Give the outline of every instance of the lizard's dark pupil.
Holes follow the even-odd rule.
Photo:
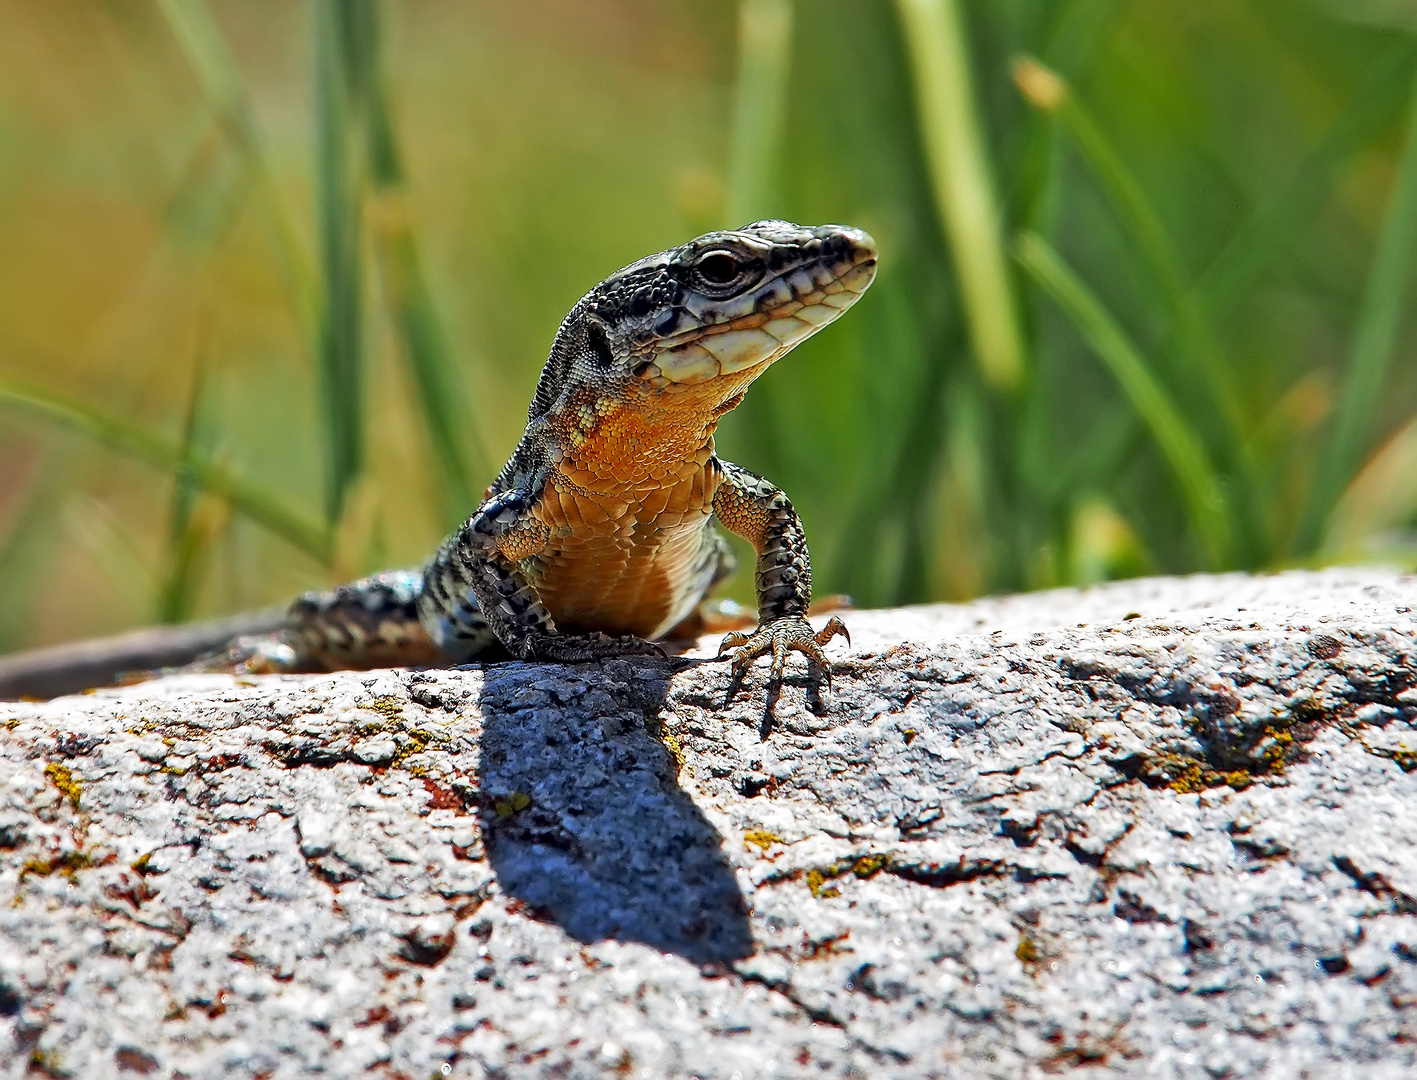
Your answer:
[[[726,284],[734,279],[738,273],[738,264],[729,254],[717,253],[706,257],[699,262],[697,268],[704,279],[713,284]]]

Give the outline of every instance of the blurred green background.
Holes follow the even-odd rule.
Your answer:
[[[1377,559],[1417,562],[1417,402],[1410,273],[1417,232],[1417,0],[720,0],[521,0],[517,3],[225,0],[2,1],[0,43],[0,650],[265,605],[375,568],[419,563],[476,498],[516,441],[540,366],[561,316],[590,285],[625,263],[706,230],[766,216],[864,226],[881,245],[880,280],[853,312],[768,373],[720,431],[719,451],[787,489],[808,525],[818,592],[847,591],[863,606],[960,597],[1139,574]]]

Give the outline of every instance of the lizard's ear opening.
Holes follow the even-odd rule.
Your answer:
[[[653,359],[644,359],[635,364],[632,370],[633,376],[637,378],[643,378],[654,365]]]

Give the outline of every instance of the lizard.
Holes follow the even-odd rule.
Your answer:
[[[875,277],[878,256],[873,238],[857,228],[766,220],[711,233],[627,265],[584,294],[560,324],[531,401],[525,433],[477,508],[419,570],[386,571],[330,590],[305,593],[268,627],[275,635],[239,638],[227,654],[243,670],[314,670],[470,663],[500,647],[516,659],[572,662],[663,651],[654,644],[692,616],[700,602],[735,569],[732,551],[713,523],[745,539],[756,553],[757,629],[728,633],[719,650],[740,682],[757,658],[771,656],[770,691],[780,684],[789,652],[804,653],[813,675],[831,677],[824,646],[847,629],[834,615],[819,633],[806,621],[811,598],[811,563],[803,525],[786,494],[765,478],[716,456],[715,429],[771,364],[855,304]],[[23,655],[0,660],[0,698],[24,680]],[[103,656],[110,675],[122,670],[122,648]]]

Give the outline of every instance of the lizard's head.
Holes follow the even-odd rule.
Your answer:
[[[864,293],[876,274],[876,246],[862,230],[836,225],[805,227],[776,219],[698,237],[686,244],[646,258],[616,272],[580,300],[562,325],[531,409],[532,419],[565,405],[584,410],[589,387],[599,388],[603,400],[661,396],[678,408],[690,407],[690,400],[715,418],[737,405],[748,385],[794,346],[841,315]]]

